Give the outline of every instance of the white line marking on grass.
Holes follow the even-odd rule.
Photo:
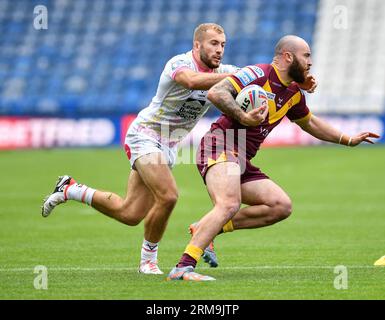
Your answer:
[[[263,266],[237,266],[219,267],[218,269],[214,269],[209,267],[200,267],[196,270],[202,270],[200,269],[209,270],[249,270],[272,269],[334,269],[335,266],[331,266],[323,265],[325,266],[303,265],[292,265],[272,266],[267,265]],[[123,267],[103,266],[98,267],[46,267],[50,271],[75,271],[86,272],[90,271],[94,272],[101,271],[135,271],[139,269],[136,267]],[[0,268],[0,272],[18,272],[33,271],[33,267],[25,267],[13,268]],[[345,266],[349,269],[378,269],[374,266],[368,265],[353,265],[349,266]],[[169,267],[170,271],[173,267]]]

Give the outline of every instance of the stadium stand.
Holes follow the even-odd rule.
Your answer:
[[[325,113],[353,114],[357,113],[384,114],[385,108],[385,74],[384,70],[385,58],[385,2],[381,0],[370,0],[366,1],[354,0],[324,0],[320,3],[314,37],[313,57],[314,71],[320,84],[316,95],[309,97],[308,101],[314,111]]]
[[[136,113],[149,103],[156,90],[158,78],[167,60],[172,56],[191,49],[192,33],[197,24],[210,21],[219,23],[225,28],[228,40],[224,62],[242,66],[254,63],[270,62],[276,41],[284,34],[297,34],[312,44],[318,4],[318,0],[234,0],[230,1],[214,0],[75,0],[1,0],[0,5],[0,26],[1,30],[0,45],[0,115],[59,116],[75,117],[80,116],[109,116]],[[33,10],[36,5],[45,5],[48,10],[48,30],[36,30],[33,26]]]

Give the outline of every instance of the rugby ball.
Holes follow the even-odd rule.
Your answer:
[[[263,105],[267,105],[265,106],[268,107],[268,99],[266,91],[261,87],[258,85],[255,84],[244,87],[238,94],[235,100],[241,108],[243,111],[248,112],[259,107]]]

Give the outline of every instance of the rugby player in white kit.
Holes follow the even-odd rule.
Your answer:
[[[178,197],[178,191],[171,169],[175,164],[178,144],[192,129],[212,104],[206,97],[209,88],[239,69],[234,66],[221,64],[226,40],[223,28],[217,24],[207,23],[199,25],[195,30],[192,51],[174,57],[168,61],[161,75],[156,95],[152,100],[149,106],[141,111],[128,129],[125,141],[125,150],[130,161],[132,169],[128,177],[127,195],[123,198],[112,192],[96,190],[77,182],[69,175],[60,176],[54,190],[44,201],[42,208],[42,216],[47,217],[57,205],[71,199],[88,204],[100,212],[130,226],[134,226],[144,220],[144,235],[139,272],[146,274],[163,274],[158,265],[158,245],[166,228],[167,223]],[[238,109],[220,110],[246,125],[255,125],[259,123],[260,110],[254,110],[248,113]]]

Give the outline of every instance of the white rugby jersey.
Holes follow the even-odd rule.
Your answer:
[[[131,134],[135,131],[144,133],[155,138],[163,143],[173,146],[182,140],[193,128],[200,119],[206,112],[212,104],[207,98],[207,91],[199,90],[191,90],[183,87],[174,80],[176,73],[183,68],[188,68],[197,72],[202,71],[193,57],[192,51],[175,56],[168,61],[160,77],[156,94],[153,98],[149,106],[141,111],[131,125],[129,131]],[[211,72],[222,73],[232,73],[240,69],[232,65],[226,65],[222,64]]]

